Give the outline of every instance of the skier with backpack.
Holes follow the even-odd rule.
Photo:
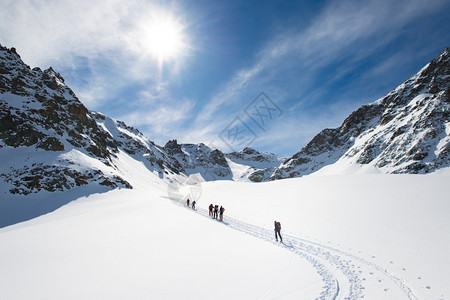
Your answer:
[[[187,199],[186,203],[187,201],[187,207],[189,207],[190,201],[190,199]]]
[[[214,217],[212,218],[217,219],[218,215],[219,206],[217,205],[215,205],[214,208]]]
[[[275,237],[277,242],[278,242],[278,236],[279,236],[281,244],[283,242],[282,237],[280,233],[281,229],[281,223],[276,221],[274,221],[274,225],[275,229],[274,228],[275,233]]]
[[[212,218],[213,214],[213,208],[214,208],[213,204],[210,204],[209,209],[209,216],[211,216]]]
[[[225,210],[225,208],[221,206],[220,205],[219,216],[219,220],[222,221],[223,221],[223,214]]]

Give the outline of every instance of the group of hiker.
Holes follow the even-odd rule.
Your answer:
[[[219,219],[217,220],[223,221],[223,214],[225,210],[226,209],[222,206],[210,204],[209,209],[209,216],[213,217],[215,219]],[[186,200],[186,204],[188,208],[190,207],[194,210],[196,210],[196,202],[195,200],[191,202],[189,198]]]
[[[195,199],[193,202],[192,200],[192,209],[195,210],[196,208],[195,209],[196,203]],[[188,199],[186,201],[188,209],[190,206],[190,199]]]
[[[214,219],[218,219],[219,217],[219,221],[223,221],[223,214],[225,210],[225,208],[221,206],[217,205],[210,204],[209,209],[209,216],[213,217]]]
[[[210,204],[209,207],[209,216],[213,218],[214,219],[218,219],[219,221],[223,221],[223,214],[225,210],[226,209],[222,206]],[[279,237],[281,244],[283,241],[281,234],[281,223],[275,220],[274,223],[275,238],[278,243],[278,239]],[[192,208],[193,209],[195,210],[196,203],[195,199],[191,204],[190,199],[186,199],[187,207],[190,207],[190,203]]]

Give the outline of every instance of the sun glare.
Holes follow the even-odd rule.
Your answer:
[[[184,46],[184,40],[182,32],[182,26],[174,20],[168,17],[160,18],[162,17],[153,19],[148,29],[147,36],[150,53],[151,52],[160,62],[170,59],[176,58],[180,53]]]

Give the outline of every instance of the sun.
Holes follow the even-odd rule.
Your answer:
[[[154,17],[149,24],[146,35],[147,43],[151,54],[157,58],[160,62],[175,58],[180,55],[185,45],[185,39],[183,35],[183,26],[170,16],[164,15],[162,16]]]

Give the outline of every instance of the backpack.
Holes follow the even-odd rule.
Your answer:
[[[280,230],[281,230],[281,223],[279,222],[277,222],[277,229]]]

